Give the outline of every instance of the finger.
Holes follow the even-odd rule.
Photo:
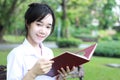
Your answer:
[[[55,62],[53,61],[46,61],[45,64],[53,64]]]
[[[57,70],[59,74],[61,74],[62,77],[64,77],[63,73],[59,70]]]
[[[77,69],[75,68],[77,67],[73,66],[72,70]]]
[[[42,66],[42,68],[47,69],[51,69],[52,68],[52,64],[50,63],[44,63]]]
[[[69,66],[66,66],[67,73],[71,72],[70,71],[70,70]]]
[[[53,63],[54,61],[53,60],[49,60],[42,58],[37,61],[42,62],[48,62]]]
[[[49,72],[50,70],[50,68],[46,68],[41,70],[42,74],[45,74]]]
[[[39,63],[40,65],[44,65],[53,64],[54,62],[55,61],[43,60],[45,61],[41,60],[43,61],[40,60]]]
[[[50,70],[51,68],[51,67],[48,67],[44,69],[47,74]]]
[[[64,73],[62,74],[66,74],[66,72],[64,68],[61,68],[61,71]]]
[[[39,67],[41,70],[45,70],[46,72],[46,68],[48,70],[50,70],[52,66],[52,63],[55,61],[51,61],[45,60],[43,62],[39,61]]]
[[[66,69],[62,68],[61,69],[63,76],[64,77],[65,77],[69,74],[64,70]],[[68,68],[69,68],[69,67],[68,66]]]

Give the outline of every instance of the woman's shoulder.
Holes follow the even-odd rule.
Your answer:
[[[18,54],[18,56],[23,54],[21,54],[24,50],[23,45],[18,45],[18,46],[14,48],[10,51],[8,55],[10,55],[14,56],[12,55],[17,56]]]

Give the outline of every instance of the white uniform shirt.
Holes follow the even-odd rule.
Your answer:
[[[42,44],[42,55],[36,52],[35,50],[29,42],[25,39],[25,41],[19,46],[13,49],[9,54],[7,58],[7,80],[22,80],[23,76],[25,76],[25,75],[28,71],[28,70],[32,68],[38,59],[39,60],[41,58],[49,59],[53,58],[53,54],[52,50],[46,47]],[[34,80],[55,80],[55,77],[51,77],[44,75],[43,75],[36,77],[36,79]]]

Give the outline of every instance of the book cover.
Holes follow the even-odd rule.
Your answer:
[[[97,44],[94,44],[86,48],[75,53],[70,53],[72,52],[67,51],[56,57],[51,60],[54,60],[54,62],[51,69],[46,75],[53,77],[59,74],[57,70],[61,70],[59,69],[62,68],[66,69],[66,66],[69,66],[70,70],[71,68],[72,70],[73,66],[78,66],[90,61],[91,58],[96,48]],[[83,53],[83,55],[77,54],[79,53]]]

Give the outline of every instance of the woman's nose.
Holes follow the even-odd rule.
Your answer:
[[[40,34],[45,34],[46,30],[43,26],[39,31]]]

